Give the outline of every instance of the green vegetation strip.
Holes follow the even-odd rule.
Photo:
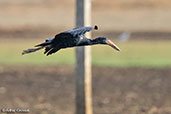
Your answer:
[[[171,67],[171,41],[130,41],[122,43],[117,43],[117,44],[121,49],[120,53],[114,50],[110,47],[101,45],[93,46],[92,49],[92,61],[94,65],[105,66],[129,67]],[[65,49],[61,50],[55,54],[50,56],[45,56],[43,53],[43,49],[38,52],[22,56],[21,53],[23,49],[32,48],[34,44],[38,44],[42,40],[33,40],[35,39],[27,40],[18,40],[20,39],[11,40],[7,39],[9,40],[0,40],[0,65],[53,65],[66,64],[73,65],[75,62],[75,53],[74,48]]]

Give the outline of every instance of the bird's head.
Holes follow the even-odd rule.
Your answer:
[[[100,44],[105,44],[110,46],[115,49],[115,50],[120,51],[119,47],[110,40],[105,37],[99,37],[95,39],[95,43],[96,42]]]

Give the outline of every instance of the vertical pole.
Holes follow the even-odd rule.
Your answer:
[[[91,69],[91,49],[88,45],[87,47],[80,47],[76,48],[76,114],[91,114],[93,113],[92,108],[92,83],[91,78],[92,80]],[[91,0],[76,0],[76,25],[77,27],[86,26],[90,26],[91,24]],[[91,36],[91,34],[89,33],[85,35],[90,38]]]

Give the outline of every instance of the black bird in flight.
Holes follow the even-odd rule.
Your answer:
[[[41,49],[45,48],[44,54],[48,55],[47,56],[52,54],[60,50],[60,49],[72,47],[79,46],[95,45],[98,44],[105,44],[110,46],[118,51],[120,51],[120,49],[110,40],[104,37],[98,37],[94,39],[90,39],[85,37],[84,34],[87,32],[94,30],[98,30],[98,27],[96,26],[92,27],[81,27],[75,28],[71,30],[63,32],[62,32],[58,34],[53,38],[48,39],[44,42],[35,46],[37,48],[28,49],[23,51],[22,54],[23,55],[29,53],[34,52]]]

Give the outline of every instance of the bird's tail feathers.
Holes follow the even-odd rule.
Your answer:
[[[36,48],[32,48],[25,50],[23,50],[22,55],[34,52],[44,48],[44,46]]]

